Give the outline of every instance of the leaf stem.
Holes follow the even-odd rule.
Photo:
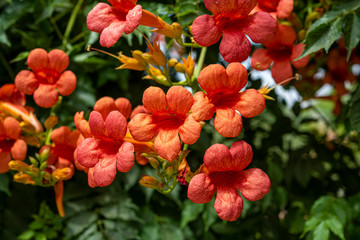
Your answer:
[[[74,25],[76,18],[81,6],[82,5],[84,0],[79,0],[76,5],[74,9],[73,10],[68,23],[63,37],[63,41],[62,46],[64,51],[66,50],[66,46],[68,42],[68,39]]]

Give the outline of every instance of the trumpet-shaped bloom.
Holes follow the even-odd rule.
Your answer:
[[[11,159],[20,160],[24,160],[26,156],[27,150],[27,146],[24,140],[18,139],[21,133],[20,125],[18,121],[11,117],[7,117],[4,119],[0,119],[0,173],[3,173],[9,171],[9,167],[8,165]]]
[[[192,27],[192,31],[194,39],[200,46],[209,46],[217,43],[220,39],[222,37],[219,50],[226,62],[241,62],[247,59],[251,51],[251,45],[245,34],[249,36],[253,42],[262,43],[269,40],[275,36],[277,23],[271,15],[265,12],[258,12],[252,15],[248,15],[256,5],[257,1],[255,0],[205,0],[205,7],[213,13],[213,15],[201,15],[194,20]]]
[[[18,90],[15,85],[16,84],[4,84],[0,89],[0,101],[2,101],[10,103],[24,107],[26,102],[26,100],[25,95]]]
[[[112,47],[119,39],[123,33],[128,34],[134,31],[139,25],[143,25],[157,28],[161,28],[163,27],[160,20],[153,14],[145,10],[143,10],[141,5],[136,5],[137,0],[109,0],[110,5],[103,3],[98,3],[89,13],[87,17],[87,26],[90,31],[101,33],[100,38],[100,44],[104,47]]]
[[[298,60],[294,60],[301,55],[305,47],[304,44],[293,44],[296,40],[296,34],[293,28],[289,26],[285,25],[279,25],[276,35],[272,40],[268,42],[262,44],[268,48],[266,49],[256,49],[253,53],[251,57],[251,68],[258,70],[265,70],[269,68],[272,62],[273,64],[271,71],[272,75],[275,81],[279,83],[293,76],[293,70],[290,63],[290,61],[295,68],[301,68],[306,66],[309,61],[309,56],[306,56]]]
[[[238,92],[247,85],[247,72],[244,66],[240,63],[230,63],[226,69],[222,66],[218,64],[209,65],[201,71],[198,80],[200,87],[207,92],[197,92],[194,96],[195,101],[192,110],[194,118],[199,121],[211,119],[216,111],[215,122],[214,120],[215,129],[222,135],[226,137],[235,137],[240,134],[242,127],[242,119],[240,114],[244,117],[249,118],[253,117],[261,113],[265,107],[265,99],[256,89],[249,89],[242,92]]]
[[[32,71],[24,70],[18,73],[15,79],[15,84],[19,91],[27,95],[33,95],[34,100],[39,107],[49,108],[56,104],[58,97],[58,93],[64,96],[70,95],[76,89],[76,77],[72,71],[63,71],[69,66],[69,58],[66,53],[58,49],[53,50],[48,53],[43,49],[38,48],[31,51],[27,60],[27,64]]]
[[[93,138],[86,138],[77,148],[77,161],[83,166],[89,169],[88,173],[89,179],[89,183],[93,182],[92,186],[107,186],[113,181],[116,175],[116,170],[123,172],[128,172],[134,164],[134,147],[132,143],[124,142],[124,138],[127,130],[127,123],[125,117],[118,111],[113,111],[108,114],[105,121],[100,113],[96,111],[92,111],[89,120],[89,125]]]
[[[180,86],[173,86],[168,91],[166,95],[159,87],[150,87],[145,90],[143,97],[143,106],[151,113],[139,113],[134,116],[129,123],[129,130],[134,139],[138,141],[151,141],[155,136],[154,143],[154,149],[160,156],[170,161],[175,160],[181,149],[179,134],[182,141],[187,144],[194,144],[198,139],[200,137],[201,127],[200,123],[193,118],[192,114],[188,114],[194,101],[193,97],[189,91]]]
[[[292,0],[258,0],[258,4],[256,8],[255,7],[256,11],[261,11],[268,12],[276,18],[276,16],[280,19],[284,19],[289,17],[291,14],[293,10],[294,5],[294,1]]]
[[[230,151],[224,144],[215,144],[208,148],[204,156],[204,166],[208,169],[208,173],[201,173],[194,176],[191,180],[188,189],[188,198],[195,203],[205,203],[210,202],[216,191],[216,197],[214,207],[219,217],[224,220],[231,221],[235,221],[241,214],[243,207],[243,200],[238,191],[240,191],[243,197],[251,201],[255,201],[262,198],[269,192],[271,183],[267,174],[260,169],[255,168],[244,170],[251,162],[253,153],[250,145],[243,141],[239,141],[232,144]]]

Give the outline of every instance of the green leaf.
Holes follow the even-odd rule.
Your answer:
[[[341,239],[345,239],[344,236],[344,229],[342,223],[335,217],[333,217],[328,219],[327,218],[326,223],[327,225],[330,230]]]
[[[313,240],[327,240],[329,238],[329,234],[330,232],[328,227],[325,222],[321,222],[315,229],[313,233]]]
[[[15,57],[15,58],[10,61],[10,63],[18,62],[27,58],[30,52],[29,51],[25,51],[20,53]]]
[[[36,233],[35,238],[35,240],[47,240],[47,238],[45,234],[43,233]]]
[[[354,12],[352,12],[343,19],[345,45],[347,50],[347,61],[349,60],[352,50],[353,49],[357,46],[360,40],[360,19],[358,15]]]
[[[9,196],[11,196],[11,192],[9,190],[9,178],[7,174],[0,174],[0,191],[5,193]]]
[[[304,51],[300,57],[299,58],[303,56],[308,55],[321,49],[324,48],[326,52],[327,53],[329,49],[334,42],[341,37],[342,33],[342,23],[340,18],[336,18],[338,19],[334,19],[329,22],[321,24],[313,29],[310,29],[310,30],[307,35],[305,41],[306,46]]]
[[[184,228],[188,223],[193,221],[197,219],[198,215],[202,212],[203,212],[204,206],[203,204],[196,204],[189,200],[186,200],[184,204],[184,207],[181,214],[181,221],[180,228]]]
[[[20,235],[18,237],[19,240],[27,240],[32,238],[35,234],[36,233],[32,230],[27,230]]]

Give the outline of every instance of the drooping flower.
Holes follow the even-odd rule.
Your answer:
[[[210,46],[218,42],[222,36],[219,50],[226,62],[241,62],[247,59],[251,51],[251,45],[245,34],[249,36],[254,43],[262,43],[274,37],[276,30],[277,22],[271,15],[265,12],[258,12],[252,15],[248,15],[256,5],[257,1],[255,0],[204,0],[205,7],[213,13],[213,15],[201,15],[194,20],[192,27],[192,31],[194,39],[200,46]]]
[[[294,6],[294,1],[292,0],[258,0],[258,4],[254,10],[257,12],[258,11],[262,11],[270,13],[270,14],[276,18],[277,17],[280,19],[284,19],[289,17],[291,14],[293,10]]]
[[[194,176],[191,180],[188,189],[188,198],[195,203],[205,203],[210,202],[216,191],[216,197],[214,207],[219,217],[224,220],[231,221],[235,221],[241,214],[243,207],[243,200],[238,191],[240,191],[243,197],[251,201],[255,201],[262,198],[269,192],[271,183],[267,174],[260,169],[254,168],[243,170],[251,163],[253,153],[250,145],[243,141],[238,141],[233,143],[229,150],[224,144],[215,144],[208,148],[204,156],[204,164],[209,173],[201,173]]]
[[[110,5],[103,3],[98,3],[89,13],[87,17],[87,26],[90,31],[101,33],[100,38],[100,44],[104,47],[112,47],[119,39],[123,33],[128,34],[132,32],[140,25],[148,26],[158,28],[162,33],[175,38],[179,37],[182,32],[177,27],[177,25],[171,26],[158,17],[146,10],[142,9],[142,5],[136,5],[137,0],[109,0]]]
[[[72,71],[65,71],[69,64],[69,58],[67,54],[61,50],[57,49],[53,50],[48,53],[43,49],[38,48],[31,51],[27,59],[27,63],[32,72],[28,70],[23,70],[16,75],[15,84],[19,91],[27,95],[33,95],[34,100],[39,107],[49,108],[56,104],[58,98],[58,94],[65,96],[69,95],[76,89],[76,77]]]
[[[128,172],[134,164],[134,147],[132,143],[123,141],[127,130],[127,123],[125,117],[118,111],[113,111],[108,114],[104,120],[101,113],[92,110],[89,120],[89,125],[93,138],[87,138],[78,145],[77,150],[77,159],[81,165],[89,169],[88,173],[89,179],[89,184],[92,180],[94,182],[93,186],[107,186],[113,181],[116,175],[116,170],[123,172]]]
[[[174,160],[180,152],[181,148],[180,138],[186,144],[194,144],[200,136],[201,127],[200,123],[193,118],[192,114],[188,114],[194,101],[193,97],[189,91],[180,86],[173,86],[168,91],[166,95],[159,87],[150,87],[145,90],[143,97],[143,106],[151,113],[138,113],[129,121],[129,129],[131,134],[135,140],[144,142],[152,140],[155,136],[154,143],[154,149],[160,156],[170,161]]]
[[[11,159],[20,160],[24,160],[26,156],[27,152],[27,145],[25,141],[19,138],[21,131],[20,125],[18,121],[12,117],[7,117],[4,119],[0,118],[0,173],[3,173],[9,171],[9,167],[8,165]]]
[[[298,60],[294,60],[301,55],[305,47],[304,44],[293,44],[296,40],[296,34],[293,28],[289,26],[283,24],[278,26],[278,30],[275,37],[270,41],[262,44],[268,48],[266,49],[256,49],[253,53],[251,57],[251,68],[258,70],[265,70],[269,68],[272,62],[273,64],[271,70],[272,75],[275,81],[279,83],[293,76],[293,70],[290,61],[295,68],[301,68],[306,66],[309,61],[309,56],[306,56]]]
[[[254,89],[249,89],[239,93],[239,91],[247,85],[247,71],[241,63],[230,63],[226,69],[222,66],[218,64],[213,64],[208,66],[201,71],[198,80],[200,86],[206,93],[199,91],[194,96],[195,101],[192,108],[193,116],[197,121],[210,120],[216,111],[215,122],[214,120],[215,129],[222,135],[226,137],[235,137],[240,134],[242,127],[242,119],[240,114],[244,117],[249,118],[253,117],[261,113],[265,107],[265,100],[261,93]]]

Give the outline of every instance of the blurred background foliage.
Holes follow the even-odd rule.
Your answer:
[[[264,113],[252,119],[244,119],[243,133],[235,139],[227,139],[218,134],[210,123],[205,126],[197,143],[190,147],[191,151],[187,159],[193,171],[202,163],[205,150],[214,143],[223,143],[229,147],[236,140],[243,139],[253,147],[254,157],[250,167],[262,168],[269,176],[272,182],[271,192],[262,200],[254,202],[244,201],[244,210],[237,222],[226,222],[218,218],[213,207],[214,200],[207,204],[195,204],[186,198],[187,187],[178,185],[170,195],[163,195],[153,190],[142,187],[137,183],[142,174],[154,175],[150,167],[137,165],[128,173],[119,175],[109,187],[92,189],[88,187],[86,174],[78,171],[70,181],[65,182],[64,200],[66,217],[61,218],[57,216],[53,189],[28,186],[12,182],[12,172],[0,175],[0,239],[87,239],[165,239],[284,239],[357,239],[360,234],[360,147],[360,87],[354,84],[349,95],[342,99],[343,106],[339,115],[333,115],[334,102],[326,100],[308,100],[306,106],[300,100],[289,104],[274,93],[270,94],[278,101],[268,101]],[[26,57],[33,48],[43,48],[47,50],[58,48],[69,54],[71,61],[69,68],[76,74],[78,80],[76,92],[64,98],[59,115],[59,125],[74,127],[73,116],[78,111],[89,112],[97,99],[103,96],[126,97],[131,101],[134,107],[141,103],[143,91],[155,82],[140,79],[144,73],[126,70],[113,70],[121,64],[116,60],[100,53],[86,51],[88,44],[99,49],[98,34],[90,32],[86,26],[86,15],[98,1],[42,0],[0,0],[0,84],[13,83],[16,74],[26,67]],[[159,0],[155,1],[139,1],[143,8],[153,12],[169,22],[178,21],[186,30],[196,16],[207,12],[201,0]],[[115,46],[107,50],[115,54],[121,51],[128,56],[133,49],[146,50],[141,33],[135,32],[121,38]],[[208,49],[205,64],[224,63],[219,57],[217,44]],[[295,10],[302,21],[308,16],[304,9],[310,5],[302,1],[296,1]],[[43,122],[48,115],[48,110],[38,108],[28,96],[28,105],[33,106],[39,119]],[[260,79],[250,79],[249,87],[259,88],[262,84]],[[320,6],[325,1],[313,1],[314,8]],[[145,35],[152,36],[148,28],[141,28]],[[292,87],[290,83],[284,91]],[[355,9],[356,17],[360,10]],[[355,48],[355,55],[359,55]],[[316,88],[310,84],[309,88]]]

